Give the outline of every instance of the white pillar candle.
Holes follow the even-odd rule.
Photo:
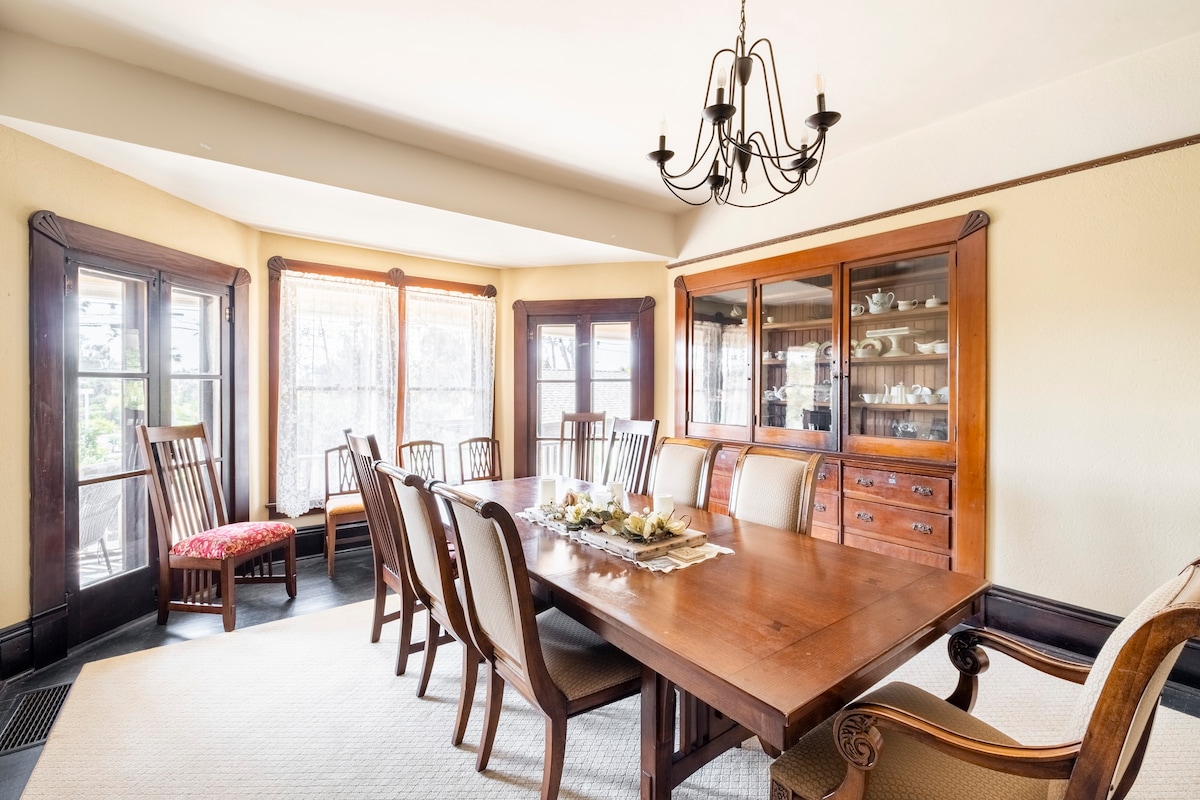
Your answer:
[[[556,498],[557,480],[553,477],[544,477],[540,479],[539,490],[539,505],[547,505],[555,502]]]
[[[674,510],[674,503],[672,494],[656,494],[653,495],[653,509],[656,513],[660,513],[668,516],[672,514]]]
[[[623,508],[627,507],[627,500],[624,485],[622,481],[611,481],[608,485],[608,490],[613,500]]]

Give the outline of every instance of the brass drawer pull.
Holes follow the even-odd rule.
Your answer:
[[[927,524],[921,523],[913,523],[912,526],[913,530],[919,533],[926,534],[932,534],[933,530],[931,526]]]
[[[873,522],[874,520],[873,515],[867,512],[863,511],[857,511],[855,517],[860,520],[867,522]]]
[[[821,513],[826,512],[827,508],[823,503],[816,502],[814,505],[814,511]]]
[[[931,497],[934,493],[933,489],[929,487],[917,486],[912,486],[912,492],[923,497]]]
[[[821,481],[825,481],[828,477],[826,471],[820,471],[817,475],[817,480]]]
[[[873,487],[873,480],[868,478],[862,477],[857,477],[855,483],[861,486],[868,487]]]

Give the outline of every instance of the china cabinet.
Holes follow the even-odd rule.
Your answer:
[[[826,453],[814,508],[814,536],[976,575],[984,575],[986,395],[986,213],[978,211],[959,217],[676,279],[676,435],[724,440],[714,476],[712,506],[719,511],[726,499],[733,454],[741,443],[754,442]]]

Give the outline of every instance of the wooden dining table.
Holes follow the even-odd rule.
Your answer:
[[[654,572],[515,515],[538,503],[538,477],[469,485],[472,494],[499,502],[515,516],[529,571],[553,603],[644,664],[641,698],[641,798],[669,798],[673,787],[726,750],[756,734],[768,750],[782,750],[975,612],[975,603],[991,584],[982,578],[943,570],[697,509],[678,507],[674,514],[690,517],[690,528],[734,552],[667,573]],[[569,489],[588,489],[587,483],[559,479],[558,497]],[[630,508],[638,511],[650,498],[630,495]]]

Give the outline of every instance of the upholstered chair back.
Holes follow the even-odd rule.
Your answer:
[[[704,440],[663,437],[656,447],[647,491],[651,494],[670,494],[677,505],[706,509],[708,500],[715,457],[720,448],[719,443]]]
[[[810,454],[764,447],[748,446],[741,449],[734,469],[729,504],[729,516],[809,535],[811,527],[816,478],[822,458],[820,454]]]

